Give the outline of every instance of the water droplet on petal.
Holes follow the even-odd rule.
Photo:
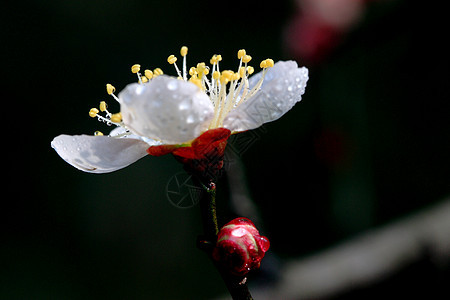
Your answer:
[[[187,123],[190,124],[194,123],[194,121],[195,121],[193,116],[191,115],[189,115],[186,120]]]
[[[167,88],[172,91],[177,89],[178,85],[178,84],[177,80],[172,80],[167,83]]]
[[[191,104],[189,100],[185,100],[181,102],[180,102],[178,106],[179,109],[182,110],[186,110],[190,108],[191,106]]]
[[[137,85],[135,91],[136,95],[140,95],[142,94],[144,89],[143,85]]]
[[[265,252],[269,249],[270,245],[270,243],[268,239],[264,236],[260,236],[255,238],[259,241],[259,245],[262,251]]]

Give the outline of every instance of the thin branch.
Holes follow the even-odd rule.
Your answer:
[[[215,196],[216,198],[216,186],[212,181],[207,187],[198,182],[203,187],[204,191],[200,200],[200,207],[202,216],[204,231],[204,236],[199,239],[199,248],[205,251],[216,267],[224,281],[230,294],[234,300],[249,300],[253,299],[248,289],[245,277],[231,275],[229,271],[223,268],[220,263],[215,261],[212,257],[212,251],[217,240],[217,235],[219,230],[217,220]]]

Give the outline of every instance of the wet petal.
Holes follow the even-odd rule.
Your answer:
[[[160,145],[163,144],[159,141],[144,137],[134,134],[126,130],[125,128],[121,127],[116,127],[116,128],[112,130],[109,134],[109,136],[119,138],[126,138],[142,140],[148,144],[148,146]]]
[[[78,169],[86,172],[97,173],[108,173],[125,167],[146,155],[146,150],[149,146],[147,143],[141,140],[129,138],[116,138],[105,136],[73,135],[75,136],[65,135],[58,135],[50,144],[64,160]]]
[[[150,138],[160,140],[165,144],[178,144],[192,140],[198,136],[207,129],[209,121],[213,118],[213,107],[209,97],[194,84],[163,75],[153,79],[151,82],[144,84],[130,84],[118,95],[121,103],[121,110],[124,124],[136,134]]]
[[[297,63],[293,61],[279,61],[272,68],[268,69],[261,87],[260,91],[233,110],[226,116],[223,123],[225,127],[233,131],[243,131],[256,128],[267,122],[273,121],[279,118],[292,108],[296,103],[300,101],[305,91],[306,84],[308,79],[308,69],[304,67],[298,68]],[[254,86],[262,75],[262,71],[249,79],[250,87]]]

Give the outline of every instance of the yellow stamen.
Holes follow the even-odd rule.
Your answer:
[[[112,115],[110,120],[115,123],[117,123],[121,122],[122,118],[122,116],[120,112]]]
[[[100,131],[95,131],[94,134],[96,136],[103,136],[104,134]]]
[[[173,56],[175,55],[170,55],[167,60],[169,64],[173,64],[177,61],[177,57]]]
[[[164,74],[162,70],[163,69],[157,68],[153,70],[153,77],[156,77]]]
[[[213,79],[218,80],[220,76],[220,72],[218,71],[214,71],[212,75]]]
[[[106,89],[108,94],[110,95],[114,93],[116,89],[115,88],[115,87],[110,84],[106,84]]]
[[[245,76],[246,68],[244,67],[240,67],[239,72],[240,77],[243,78]]]
[[[204,62],[201,63],[198,63],[196,69],[198,73],[200,76],[201,77],[203,75],[207,75],[208,73],[205,74],[205,72],[207,69],[209,73],[209,71],[206,66]]]
[[[273,67],[274,65],[274,61],[271,59],[265,59],[267,60],[263,60],[260,64],[261,69],[262,68],[266,68]]]
[[[99,112],[100,111],[96,108],[91,108],[89,112],[89,116],[93,118],[96,117]]]
[[[240,49],[237,54],[238,59],[240,59],[246,55],[246,50],[244,49]]]
[[[146,78],[149,80],[153,78],[153,72],[150,70],[146,69],[144,72]]]
[[[248,66],[247,69],[248,74],[250,75],[254,73],[254,68],[252,66]]]
[[[140,67],[142,67],[138,64],[134,64],[131,68],[131,72],[135,74],[139,72],[140,71]]]
[[[107,105],[105,101],[101,101],[100,104],[99,109],[100,107],[100,111],[105,112],[107,109]]]
[[[141,76],[141,80],[143,84],[144,83],[148,82],[148,78],[145,76]]]
[[[221,83],[227,84],[231,79],[232,81],[232,79],[234,72],[229,70],[226,70],[222,72],[221,77],[220,79]]]
[[[198,74],[197,69],[195,67],[191,67],[189,71],[189,75],[193,76]]]
[[[203,89],[201,81],[197,76],[193,76],[188,80],[198,86],[201,89]]]
[[[180,51],[180,53],[182,57],[186,56],[188,51],[188,47],[184,46],[183,46]]]
[[[250,55],[244,55],[242,59],[243,62],[246,63],[250,62],[252,58]]]

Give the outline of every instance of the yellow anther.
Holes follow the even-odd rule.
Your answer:
[[[216,63],[217,64],[218,62],[222,60],[222,59],[221,55],[217,55],[215,54],[210,60],[210,64],[214,65],[212,64]]]
[[[239,73],[233,73],[232,77],[230,78],[235,81],[240,79],[241,77]]]
[[[263,60],[260,65],[261,68],[266,68],[273,67],[274,65],[274,61],[271,59],[265,59],[267,60]]]
[[[191,67],[189,70],[189,74],[192,76],[199,74],[198,73],[196,68],[195,67]]]
[[[194,76],[193,76],[188,80],[193,83],[199,87],[201,89],[203,88],[201,82],[201,81],[198,77]]]
[[[267,67],[273,67],[274,66],[274,62],[273,59],[266,59],[266,63]]]
[[[110,84],[106,84],[106,89],[108,94],[110,95],[114,93],[115,91],[115,87]]]
[[[103,136],[104,134],[100,131],[95,131],[94,134],[96,136]]]
[[[234,72],[229,70],[226,70],[222,72],[220,80],[221,80],[221,82],[226,84],[227,83],[232,79]]]
[[[213,79],[218,80],[220,76],[220,72],[218,71],[214,71],[212,75]]]
[[[145,76],[141,76],[141,80],[143,84],[144,83],[148,82],[148,78]]]
[[[239,72],[240,77],[244,77],[245,75],[245,70],[246,72],[245,67],[240,67]]]
[[[150,70],[146,69],[144,72],[146,78],[149,80],[153,78],[153,72]]]
[[[240,59],[246,55],[246,50],[244,49],[240,49],[237,54],[238,59]]]
[[[162,70],[163,69],[157,68],[153,70],[153,77],[159,76],[164,74]]]
[[[247,69],[247,73],[250,75],[254,73],[254,68],[252,66],[248,66]]]
[[[122,116],[120,112],[119,113],[113,114],[111,117],[111,121],[115,123],[117,123],[121,122],[122,118]]]
[[[204,75],[208,75],[209,73],[209,68],[207,67],[206,66],[204,62],[200,63],[198,63],[196,69],[197,72],[200,78],[201,77]]]
[[[242,59],[243,62],[246,63],[250,62],[252,58],[250,55],[244,55]]]
[[[131,72],[135,74],[139,72],[140,71],[140,67],[142,67],[138,64],[134,64],[131,68]]]
[[[93,118],[96,117],[99,112],[100,111],[96,108],[91,108],[89,112],[89,116]]]
[[[101,101],[99,106],[100,110],[101,111],[103,112],[107,110],[107,105],[105,101]]]
[[[184,46],[183,46],[180,51],[180,53],[182,57],[186,56],[188,51],[188,47]]]
[[[201,62],[203,63],[198,63],[197,66],[197,68],[196,68],[198,72],[199,73],[203,73],[203,72],[206,68],[206,67],[205,63]]]
[[[177,60],[177,59],[174,55],[170,55],[167,59],[168,63],[170,64],[174,64]]]

